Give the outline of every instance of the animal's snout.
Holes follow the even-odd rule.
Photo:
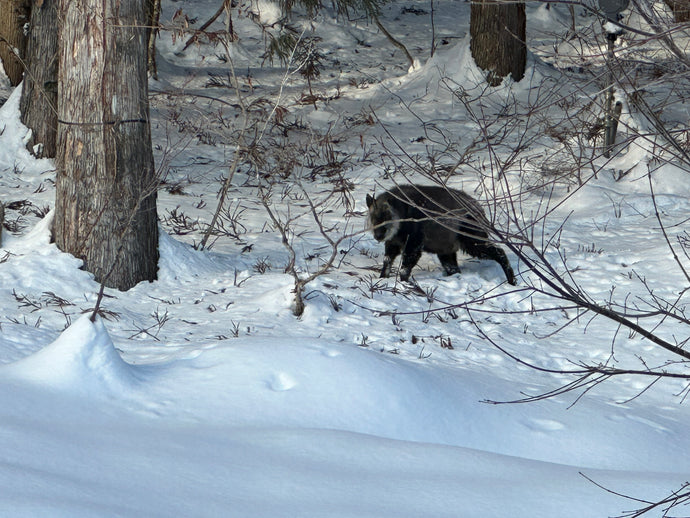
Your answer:
[[[373,235],[375,239],[379,242],[381,242],[385,240],[387,233],[387,225],[379,225],[373,229]]]

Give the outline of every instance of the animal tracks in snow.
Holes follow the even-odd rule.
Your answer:
[[[538,419],[534,418],[527,421],[526,426],[531,429],[536,431],[540,431],[549,432],[561,430],[565,428],[564,424],[558,421],[547,419]]]
[[[294,377],[287,373],[281,372],[273,375],[268,382],[268,385],[270,389],[276,392],[281,392],[290,390],[299,384]]]

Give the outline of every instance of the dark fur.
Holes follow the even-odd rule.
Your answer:
[[[385,256],[380,277],[389,277],[394,259],[402,252],[401,280],[408,280],[423,251],[436,253],[447,275],[460,272],[455,253],[460,250],[476,258],[494,260],[501,266],[509,283],[515,285],[514,274],[504,251],[490,242],[488,235],[478,222],[484,218],[484,213],[476,201],[464,192],[437,186],[406,185],[394,188],[374,198],[368,194],[366,200],[369,211],[369,221],[376,241],[385,241]]]

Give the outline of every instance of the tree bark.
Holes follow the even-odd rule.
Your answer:
[[[0,247],[2,244],[2,235],[4,224],[4,206],[1,201],[0,204]]]
[[[674,21],[680,23],[684,23],[690,21],[690,0],[663,0],[666,4],[671,10],[674,16]]]
[[[139,282],[156,278],[158,258],[158,233],[156,207],[157,180],[155,176],[150,133],[147,84],[147,50],[145,4],[139,0],[59,0],[60,31],[59,40],[58,114],[55,239],[59,248],[83,260],[85,269],[93,273],[97,281],[121,290],[127,290]]]
[[[20,105],[22,122],[33,131],[29,147],[40,157],[55,157],[56,151],[57,119],[57,90],[58,56],[57,0],[34,0],[31,12],[25,59],[26,69]]]
[[[526,34],[526,19],[524,2],[516,2],[496,0],[473,0],[471,4],[470,34],[471,36],[470,49],[476,64],[482,69],[487,71],[487,81],[492,86],[498,86],[506,76],[510,75],[514,81],[520,81],[524,76],[527,53],[525,40]]]
[[[161,0],[146,0],[147,16],[147,48],[148,60],[147,65],[148,69],[148,73],[154,80],[158,79],[156,56],[156,38],[158,33],[161,8]]]
[[[29,0],[0,0],[0,57],[5,73],[9,79],[12,86],[16,86],[21,82],[24,69],[22,64],[26,43],[26,38],[24,34],[24,26],[29,20]]]

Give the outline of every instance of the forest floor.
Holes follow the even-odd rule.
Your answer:
[[[416,58],[412,68],[372,23],[335,18],[327,9],[311,23],[293,22],[301,37],[320,38],[322,71],[309,87],[295,60],[289,68],[262,58],[267,36],[248,16],[250,9],[269,25],[277,17],[275,4],[263,1],[233,10],[237,42],[201,41],[182,52],[185,35],[162,30],[158,44],[159,79],[150,83],[153,146],[162,181],[157,205],[161,224],[159,279],[124,292],[108,289],[96,324],[88,320],[100,287],[74,257],[60,252],[50,239],[55,169],[53,160],[35,158],[23,147],[27,131],[18,120],[19,92],[2,83],[0,115],[0,201],[6,205],[0,270],[0,517],[158,516],[551,518],[620,516],[670,495],[690,479],[688,380],[624,375],[549,398],[540,397],[578,379],[568,372],[590,364],[638,370],[658,366],[688,375],[686,364],[636,333],[545,295],[540,278],[512,253],[508,253],[519,283],[510,287],[497,264],[461,256],[461,274],[445,277],[435,257],[424,254],[409,283],[378,278],[384,248],[367,232],[365,196],[404,182],[443,183],[475,195],[499,228],[530,227],[547,260],[592,300],[604,306],[652,313],[656,304],[682,313],[689,281],[671,253],[666,236],[683,261],[690,194],[682,164],[659,147],[649,122],[625,98],[618,144],[610,160],[600,154],[605,41],[596,17],[576,11],[577,35],[569,34],[570,14],[565,5],[528,4],[528,66],[525,79],[488,90],[469,53],[469,2],[387,3],[380,19]],[[666,127],[681,132],[688,119],[682,80],[674,83],[667,58],[634,69],[650,104],[663,110]],[[294,316],[294,278],[283,271],[291,255],[266,207],[286,226],[300,276],[319,270],[337,244],[333,267],[305,286],[305,313]],[[220,2],[163,1],[162,21],[167,27],[208,20]],[[686,321],[660,315],[640,324],[681,345],[689,335]],[[199,246],[218,203],[217,194],[230,174],[230,187],[219,225],[202,251]],[[619,48],[632,53],[635,38],[622,36]],[[249,151],[236,163],[237,146]],[[531,403],[491,404],[534,398]]]

